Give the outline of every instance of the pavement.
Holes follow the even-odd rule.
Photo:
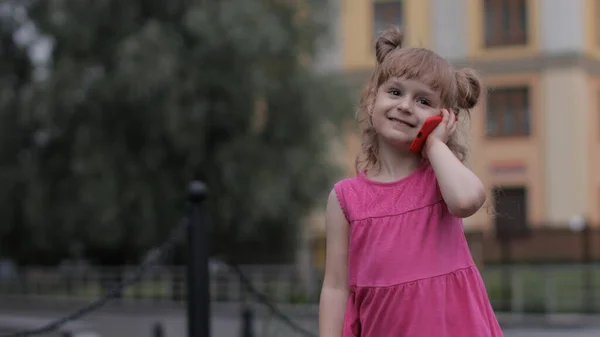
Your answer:
[[[505,337],[596,337],[600,336],[600,329],[593,329],[589,328],[583,329],[565,329],[555,328],[551,329],[539,328],[520,328],[516,329],[504,329],[504,333]]]
[[[155,323],[160,323],[163,329],[163,337],[186,337],[186,319],[184,315],[172,316],[153,316],[125,315],[95,314],[83,320],[83,326],[87,326],[91,330],[80,330],[79,334],[74,334],[73,337],[126,337],[137,336],[142,337],[146,336],[150,337],[154,336],[153,331]],[[504,329],[505,337],[600,337],[600,328],[581,328],[537,327],[515,327]],[[213,337],[233,337],[242,336],[239,321],[221,317],[214,317],[212,321]],[[296,336],[305,336],[299,333],[295,333],[284,326],[263,321],[255,325],[255,336],[289,337]],[[300,319],[298,323],[316,332],[316,321],[312,320]],[[45,318],[52,318],[52,315],[44,315]],[[37,316],[37,320],[43,317]]]
[[[72,337],[154,337],[158,325],[163,332],[162,337],[185,337],[187,322],[185,306],[166,303],[126,304],[110,303],[105,306],[66,326],[64,331],[71,331],[75,333]],[[520,316],[498,313],[497,316],[503,328],[506,337],[600,337],[600,316],[566,315],[547,316],[543,315],[532,315]],[[4,298],[0,297],[0,336],[5,337],[2,333],[11,330],[38,327],[70,313],[81,306],[81,303],[74,303],[50,301],[27,301]],[[235,337],[242,336],[241,305],[213,303],[212,308],[213,315],[212,320],[212,337]],[[265,308],[257,307],[255,313],[254,336],[261,337],[309,337],[292,329],[271,315]],[[316,306],[281,306],[282,311],[299,325],[317,335],[317,315]],[[47,334],[38,336],[59,336]]]

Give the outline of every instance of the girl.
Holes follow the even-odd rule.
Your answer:
[[[471,256],[463,233],[462,218],[471,216],[484,204],[486,197],[481,181],[463,163],[467,151],[456,142],[458,124],[454,114],[463,115],[476,105],[481,91],[480,81],[472,70],[455,70],[442,58],[429,50],[418,48],[400,48],[403,36],[398,28],[390,28],[377,40],[375,49],[377,62],[373,75],[361,99],[359,112],[363,126],[363,161],[357,161],[358,176],[337,182],[329,195],[326,213],[327,242],[325,275],[320,304],[320,337],[500,337],[502,333],[489,302],[484,284]],[[426,141],[421,153],[415,154],[408,150],[426,118],[441,114],[444,119]]]

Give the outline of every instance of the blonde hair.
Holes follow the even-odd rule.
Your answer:
[[[402,48],[403,34],[398,27],[390,27],[381,34],[375,43],[376,65],[370,80],[361,94],[357,115],[362,131],[362,153],[356,158],[356,172],[372,168],[378,164],[378,150],[377,135],[372,125],[371,114],[380,86],[393,77],[403,77],[409,79],[417,79],[428,85],[439,94],[443,107],[452,109],[456,113],[462,112],[470,118],[470,111],[478,102],[482,89],[481,82],[475,71],[467,68],[458,70],[454,69],[447,61],[432,51],[424,48]],[[467,154],[467,148],[458,141],[458,133],[455,133],[448,142],[448,146],[459,159],[464,162]]]

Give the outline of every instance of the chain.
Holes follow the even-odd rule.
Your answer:
[[[286,315],[269,300],[268,296],[257,290],[251,282],[238,266],[234,264],[227,264],[239,277],[241,281],[249,292],[253,294],[256,299],[261,303],[266,306],[273,315],[286,324],[291,328],[297,332],[305,336],[310,337],[318,337],[318,335],[302,327],[293,321],[290,317]]]
[[[186,217],[180,221],[175,229],[171,233],[168,239],[136,269],[134,273],[123,281],[106,292],[104,296],[74,312],[64,317],[37,328],[33,329],[20,331],[8,334],[0,335],[0,337],[25,337],[43,334],[52,332],[58,329],[63,325],[69,322],[74,321],[91,312],[101,307],[112,299],[120,296],[125,288],[140,281],[143,275],[161,259],[166,256],[171,251],[173,247],[181,238],[185,232],[189,223],[188,218]]]
[[[189,219],[185,216],[171,233],[169,237],[161,246],[156,249],[154,253],[139,266],[134,273],[123,281],[106,292],[104,296],[72,313],[64,317],[51,322],[38,328],[0,335],[0,337],[26,337],[53,332],[65,324],[74,321],[103,306],[109,301],[120,296],[124,289],[139,282],[145,273],[161,259],[168,255],[172,248],[182,237],[189,224]],[[236,264],[227,264],[239,277],[244,286],[261,303],[267,307],[274,316],[294,330],[308,337],[318,337],[318,335],[300,326],[289,317],[281,312],[269,299],[266,295],[258,291],[247,277]]]

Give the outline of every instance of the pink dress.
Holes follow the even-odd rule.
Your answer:
[[[488,299],[486,289],[472,258],[464,235],[462,220],[450,214],[438,188],[436,177],[431,166],[426,163],[407,177],[396,182],[384,183],[369,180],[364,174],[338,182],[334,187],[342,209],[350,224],[349,266],[348,270],[350,293],[344,321],[343,337],[499,337],[503,335]]]

